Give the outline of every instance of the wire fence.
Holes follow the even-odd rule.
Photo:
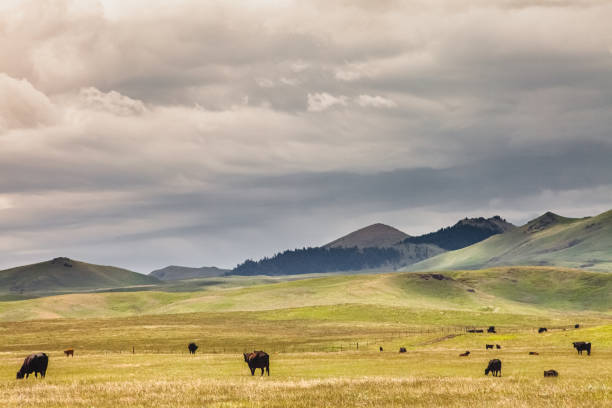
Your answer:
[[[323,339],[299,343],[266,341],[260,342],[234,342],[230,344],[220,345],[202,344],[196,352],[207,354],[239,354],[256,350],[263,350],[271,354],[288,353],[309,353],[375,351],[390,343],[397,343],[397,340],[406,339],[406,347],[422,346],[463,335],[474,336],[522,333],[531,333],[540,334],[542,327],[510,327],[496,326],[492,332],[488,327],[466,326],[441,326],[425,328],[414,327],[368,335],[358,339],[341,339],[337,340]],[[132,345],[111,350],[104,350],[103,353],[110,354],[124,353],[139,354],[188,354],[187,341],[182,349],[175,346],[163,347],[149,346],[140,342],[138,345]],[[545,327],[546,333],[581,329],[588,326],[564,325],[566,326],[551,326]],[[423,341],[423,337],[434,336],[442,337]],[[407,341],[413,337],[413,342]],[[398,351],[396,350],[386,350],[382,351]]]

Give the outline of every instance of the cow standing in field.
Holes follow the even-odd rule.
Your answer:
[[[538,329],[538,333],[542,333],[547,332],[547,328],[542,327]]]
[[[485,375],[489,375],[487,374],[491,371],[493,376],[501,376],[501,374],[502,362],[498,359],[494,359],[490,360],[486,369],[485,370]]]
[[[266,371],[268,376],[270,375],[269,366],[269,355],[263,351],[255,351],[252,353],[243,353],[244,360],[248,365],[252,375],[253,376],[257,368],[261,368],[261,375],[263,376],[264,372],[264,368]]]
[[[496,333],[495,326],[491,326],[487,329],[487,333]]]
[[[41,374],[41,378],[45,377],[48,364],[48,356],[44,353],[39,353],[37,354],[32,354],[26,357],[22,366],[17,373],[16,378],[19,379],[28,378],[31,373],[35,373],[35,377],[37,378],[39,372]]]
[[[555,370],[546,370],[548,371],[544,371],[544,377],[558,377],[558,372]]]
[[[587,351],[587,355],[591,356],[590,355],[591,351],[591,343],[589,342],[584,342],[580,341],[582,342],[574,342],[573,345],[574,347],[581,356],[582,352],[583,351]]]
[[[74,349],[67,349],[65,350],[64,351],[64,355],[65,353],[66,357],[72,356],[73,358],[74,354]]]
[[[198,346],[194,343],[193,342],[188,345],[188,349],[190,354],[195,354],[195,353],[198,348]]]
[[[496,346],[496,349],[501,349],[501,346],[498,344],[494,345]]]
[[[407,351],[405,347],[400,347],[399,352],[400,353],[406,353]]]
[[[487,349],[493,349],[494,345],[490,344],[486,344],[485,347]]]
[[[379,346],[379,351],[382,352],[383,352],[383,347],[381,346]]]

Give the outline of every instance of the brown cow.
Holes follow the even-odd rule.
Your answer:
[[[531,351],[530,350],[529,355],[540,355],[538,354],[540,353]]]
[[[466,351],[466,352],[459,355],[460,357],[469,356],[470,352],[471,351]]]
[[[501,349],[501,346],[498,344],[494,345],[496,346],[496,349]]]
[[[243,353],[244,360],[248,365],[252,375],[253,376],[256,369],[259,368],[261,369],[261,375],[263,376],[264,372],[264,368],[266,371],[268,376],[270,375],[269,366],[269,355],[263,351],[255,351],[252,353]]]
[[[548,371],[544,371],[544,377],[558,377],[558,372],[555,370],[546,370]]]
[[[73,358],[74,354],[74,349],[70,348],[72,349],[68,349],[64,350],[64,355],[65,353],[66,357],[72,356]]]

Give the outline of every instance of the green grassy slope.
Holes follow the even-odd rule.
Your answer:
[[[500,317],[505,314],[543,315],[547,313],[575,313],[587,311],[609,315],[612,310],[612,274],[545,267],[513,267],[474,271],[459,271],[440,273],[395,273],[368,275],[334,276],[276,283],[258,284],[257,280],[247,279],[248,287],[228,287],[228,281],[218,285],[203,286],[198,291],[164,292],[160,290],[74,294],[0,303],[0,320],[9,321],[65,317],[72,318],[129,316],[133,315],[208,312],[266,311],[273,319],[288,316],[303,318],[327,319],[335,315],[354,316],[371,316],[374,321],[399,313],[414,319],[415,313],[424,313],[435,320],[435,316],[444,317],[445,310],[455,313],[497,313]]]
[[[26,296],[49,293],[81,291],[108,288],[124,287],[138,285],[147,285],[159,283],[159,279],[116,267],[90,264],[65,258],[57,258],[53,260],[9,269],[0,271],[0,294],[19,296]]]
[[[612,210],[594,217],[579,219],[566,218],[548,213],[521,227],[462,249],[445,253],[409,266],[407,270],[420,271],[470,269],[476,269],[507,265],[546,265],[604,271],[612,271]]]

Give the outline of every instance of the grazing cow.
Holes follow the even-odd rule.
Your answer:
[[[558,377],[558,372],[555,370],[546,370],[548,371],[544,371],[544,377]]]
[[[64,354],[67,356],[65,357],[72,356],[73,358],[74,354],[74,349],[70,348],[72,349],[68,349],[64,350]]]
[[[458,356],[463,357],[469,356],[470,352],[471,351],[467,351],[464,353],[462,353]]]
[[[542,327],[538,329],[538,333],[540,333],[547,332],[547,328]]]
[[[380,352],[383,352],[383,348],[384,347],[380,346],[379,347]]]
[[[44,353],[39,353],[37,354],[32,354],[26,357],[22,366],[17,373],[16,378],[19,379],[28,378],[31,373],[35,373],[36,379],[39,372],[41,374],[41,378],[45,377],[48,364],[48,356]]]
[[[485,370],[485,375],[489,375],[487,374],[491,371],[493,376],[501,376],[501,374],[502,362],[498,359],[494,359],[490,360],[486,369]]]
[[[540,353],[531,351],[530,350],[529,355],[540,355],[538,354]]]
[[[494,345],[490,344],[486,344],[485,347],[487,349],[493,349]]]
[[[496,333],[495,326],[490,326],[487,330],[488,333]]]
[[[583,351],[587,351],[587,354],[590,355],[591,351],[591,343],[589,342],[584,342],[580,341],[582,342],[574,342],[573,345],[574,347],[581,356],[582,352]]]
[[[496,346],[496,349],[501,349],[501,346],[498,344],[494,345]]]
[[[253,376],[257,368],[261,368],[261,375],[263,376],[264,372],[264,368],[266,371],[268,376],[270,375],[269,366],[269,355],[263,351],[255,351],[252,353],[243,353],[244,360],[248,365],[252,375]]]
[[[400,353],[406,353],[406,351],[407,351],[405,347],[400,347],[399,352]]]
[[[574,328],[577,329],[581,326],[579,324],[575,324]]]
[[[193,342],[188,345],[188,349],[190,354],[195,354],[195,353],[198,348],[198,346],[194,343]]]
[[[466,331],[469,333],[484,333],[484,330],[482,329],[470,329]]]

